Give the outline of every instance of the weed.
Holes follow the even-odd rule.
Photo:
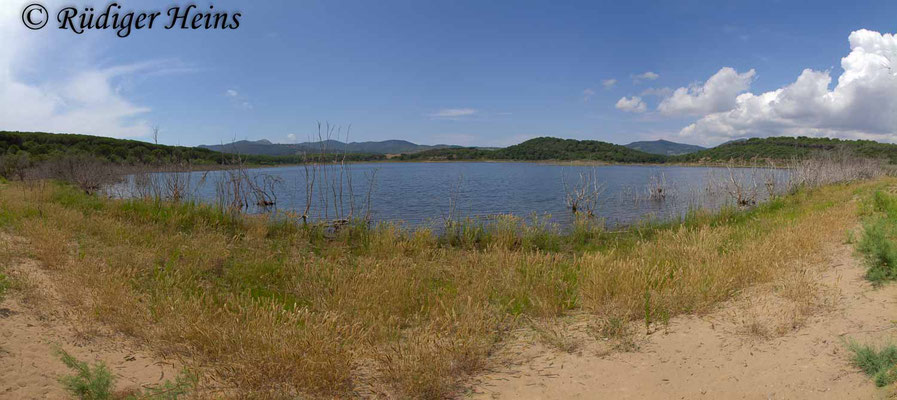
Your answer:
[[[62,349],[57,349],[56,354],[67,367],[75,373],[62,377],[60,381],[66,390],[75,397],[82,400],[105,400],[110,399],[133,400],[176,400],[185,396],[196,386],[198,379],[196,375],[185,369],[178,374],[174,382],[167,380],[161,384],[148,386],[141,390],[133,390],[126,392],[116,392],[115,387],[115,378],[104,363],[98,361],[92,366],[76,358]]]
[[[10,278],[0,270],[0,301],[2,301],[8,290],[13,286]]]
[[[897,245],[894,240],[897,235],[897,198],[882,191],[876,191],[873,196],[875,214],[867,218],[863,225],[863,232],[857,244],[857,249],[865,256],[868,268],[866,276],[872,282],[878,284],[897,279]]]
[[[854,353],[852,360],[855,365],[874,380],[875,384],[880,387],[886,386],[897,381],[897,345],[890,344],[878,348],[868,345],[861,345],[853,341],[848,341],[848,349]]]
[[[100,362],[95,363],[92,367],[85,362],[80,361],[68,353],[58,348],[57,353],[63,363],[75,373],[62,377],[60,381],[68,392],[79,399],[86,400],[106,400],[112,398],[114,387],[114,378],[104,363]]]

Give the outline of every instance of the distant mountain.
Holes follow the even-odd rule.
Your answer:
[[[331,153],[341,152],[373,154],[408,154],[428,150],[458,147],[444,144],[434,145],[421,145],[402,140],[394,140],[345,143],[337,140],[328,140],[316,142],[307,142],[295,144],[275,144],[267,140],[249,141],[244,140],[222,145],[202,145],[198,147],[220,152],[255,155],[269,155],[273,156],[292,155],[304,153],[318,153],[322,152]]]
[[[627,144],[625,147],[647,153],[671,156],[692,153],[706,149],[700,146],[673,142],[665,140],[656,140],[654,141],[639,141]]]

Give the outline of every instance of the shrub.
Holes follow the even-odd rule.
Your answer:
[[[80,361],[68,353],[58,348],[57,353],[61,360],[66,366],[74,371],[74,374],[65,376],[60,379],[66,390],[78,399],[87,400],[104,400],[112,398],[112,393],[114,386],[114,378],[104,363],[98,362],[92,367],[85,362]]]

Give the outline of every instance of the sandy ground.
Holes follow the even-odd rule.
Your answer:
[[[707,315],[674,318],[667,329],[642,337],[640,348],[633,352],[609,352],[587,345],[571,354],[542,347],[520,350],[533,354],[527,360],[513,366],[498,368],[478,378],[470,397],[481,399],[493,398],[506,399],[813,399],[876,399],[894,397],[892,388],[878,389],[869,378],[850,365],[845,343],[847,339],[877,343],[897,337],[897,283],[875,289],[863,278],[864,270],[848,245],[839,245],[833,249],[828,268],[823,268],[818,277],[824,285],[828,305],[814,312],[797,327],[773,336],[752,334],[748,310],[757,309],[757,302],[749,298],[736,300]],[[773,316],[789,312],[774,306],[765,308],[765,313]]]
[[[608,345],[592,339],[569,354],[529,340],[520,340],[520,361],[496,369],[475,379],[474,389],[465,396],[477,399],[574,399],[871,399],[894,398],[893,388],[877,389],[870,379],[850,365],[845,341],[880,342],[897,338],[897,283],[874,289],[863,277],[864,270],[848,245],[833,246],[828,265],[821,266],[811,282],[821,282],[819,306],[796,325],[760,333],[765,328],[782,328],[781,322],[791,323],[793,310],[773,301],[766,301],[762,291],[752,291],[706,315],[673,318],[668,326],[645,335],[643,325],[636,352],[607,351]],[[119,391],[174,379],[178,368],[172,363],[157,358],[130,338],[72,323],[79,319],[67,314],[52,281],[36,262],[20,261],[7,273],[27,281],[30,290],[10,292],[0,304],[0,399],[48,399],[68,398],[57,379],[69,372],[53,353],[59,347],[86,362],[104,361],[117,378]]]
[[[34,261],[22,261],[13,267],[9,274],[27,281],[32,294],[49,307],[36,308],[34,303],[17,291],[11,291],[0,304],[0,399],[61,399],[70,398],[59,383],[59,378],[71,373],[53,352],[60,347],[80,360],[91,363],[103,361],[117,379],[116,389],[124,391],[174,378],[178,370],[174,365],[154,358],[131,339],[93,328],[87,329],[70,323],[74,319],[65,313],[52,282]]]

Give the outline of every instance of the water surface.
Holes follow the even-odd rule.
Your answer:
[[[630,165],[592,166],[502,162],[452,162],[448,163],[384,163],[352,164],[342,170],[337,166],[317,170],[310,212],[311,217],[332,219],[345,216],[350,211],[349,178],[353,188],[356,216],[361,216],[370,192],[370,214],[374,221],[402,221],[411,226],[437,225],[445,218],[459,216],[486,219],[499,214],[512,214],[524,217],[550,215],[554,222],[565,226],[573,220],[566,201],[567,193],[583,183],[582,175],[600,181],[601,191],[594,213],[610,226],[630,224],[647,218],[668,219],[679,218],[692,207],[716,208],[735,201],[735,183],[752,198],[761,201],[768,196],[769,189],[782,191],[788,172],[784,170],[667,166],[634,166]],[[266,175],[279,179],[276,189],[278,210],[302,212],[306,209],[306,169],[302,166],[252,169],[247,172],[258,179]],[[192,195],[202,201],[215,202],[218,185],[226,179],[225,171],[189,172]],[[651,188],[663,187],[665,196],[651,196]],[[334,207],[341,195],[343,207]]]

